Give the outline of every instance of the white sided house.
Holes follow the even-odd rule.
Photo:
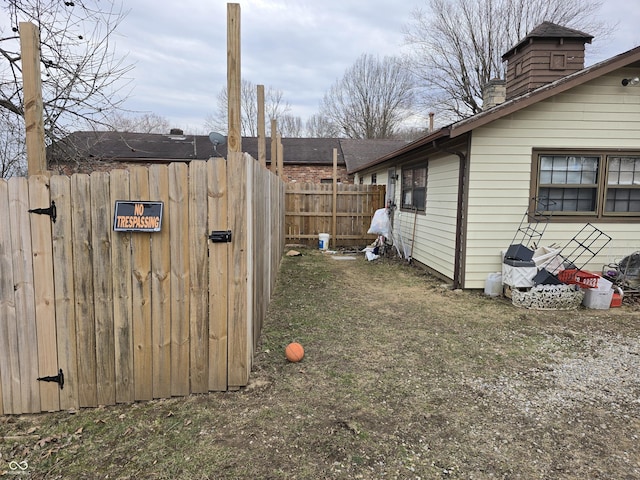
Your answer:
[[[548,219],[540,245],[566,245],[582,229],[589,226],[611,237],[611,241],[590,258],[584,269],[595,271],[640,249],[640,46],[584,69],[584,45],[593,39],[585,33],[544,22],[502,57],[508,62],[506,81],[493,81],[485,95],[485,111],[435,131],[357,170],[356,182],[370,183],[372,175],[380,185],[385,183],[394,206],[393,226],[404,238],[413,239],[411,258],[436,274],[452,281],[455,288],[482,289],[489,274],[501,270],[501,255],[511,244],[526,214],[533,218]]]

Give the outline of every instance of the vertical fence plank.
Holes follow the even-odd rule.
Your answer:
[[[228,346],[229,350],[228,381],[230,388],[238,388],[247,384],[248,378],[249,366],[247,347],[249,307],[249,302],[247,297],[248,287],[248,235],[247,216],[248,212],[247,203],[247,165],[242,154],[230,152],[227,161],[228,211],[229,226],[233,233],[233,237],[229,259],[229,283],[228,304],[229,318],[228,333],[229,339]]]
[[[94,310],[95,317],[97,396],[98,405],[112,405],[116,403],[115,356],[115,341],[113,315],[113,286],[111,252],[111,233],[112,225],[109,174],[104,172],[93,172],[90,177],[91,201],[91,231],[93,262]]]
[[[126,403],[135,401],[134,382],[134,349],[133,338],[132,279],[131,232],[112,232],[111,249],[113,293],[114,350],[116,378],[115,388],[116,394],[116,403]],[[116,200],[128,200],[130,188],[129,174],[128,170],[116,169],[110,173],[111,214],[110,219],[114,218]]]
[[[276,271],[278,271],[279,263],[279,257],[278,252],[283,246],[280,245],[282,239],[277,227],[284,228],[284,224],[278,224],[279,216],[287,209],[284,202],[280,205],[271,203],[276,207],[270,208],[270,221],[269,232],[271,237],[275,239],[274,243],[272,246],[270,260],[271,263],[270,268],[271,275],[270,280],[270,288],[269,292],[270,297],[275,288]],[[271,201],[275,198],[279,198],[279,194],[280,190],[279,185],[284,182],[279,182],[275,176],[271,175],[270,177],[271,189],[273,195]]]
[[[29,219],[28,183],[26,178],[17,178],[9,183],[9,196],[10,226],[12,234],[13,267],[15,286],[15,295],[21,399],[21,408],[24,413],[40,412],[40,395],[38,382],[37,337],[34,297],[34,288],[30,224]]]
[[[169,222],[171,249],[171,310],[172,314],[171,335],[171,395],[184,395],[189,394],[189,269],[188,186],[188,169],[185,163],[172,163],[169,167],[170,172],[169,187]]]
[[[7,319],[4,317],[8,310],[9,304],[8,300],[11,282],[13,275],[13,269],[8,269],[8,260],[10,260],[7,253],[10,249],[6,248],[8,239],[10,243],[10,231],[8,228],[0,229],[0,272],[3,272],[0,276],[0,415],[4,415],[4,399],[3,378],[9,378],[8,370],[9,362],[9,348],[7,326]],[[0,212],[8,212],[8,198],[5,194],[8,190],[7,182],[0,177]],[[5,217],[1,217],[0,221],[7,220]],[[8,395],[9,390],[5,391]]]
[[[152,337],[151,314],[151,271],[150,234],[141,232],[133,232],[132,237],[132,282],[134,358],[134,391],[136,400],[149,400],[153,398],[152,385]],[[149,182],[148,169],[141,166],[131,167],[130,174],[130,200],[149,200]]]
[[[55,296],[57,351],[59,368],[63,370],[65,378],[65,386],[60,392],[60,409],[77,409],[79,405],[78,376],[75,313],[74,270],[68,267],[73,265],[72,234],[71,182],[69,177],[63,176],[52,176],[50,180],[51,199],[56,203],[57,221],[52,225]]]
[[[90,182],[88,174],[74,174],[71,179],[71,200],[73,221],[72,226],[74,289],[76,303],[75,316],[77,339],[77,356],[79,401],[80,407],[88,407],[97,406],[96,348],[94,303],[93,294],[93,261],[91,239]]]
[[[190,236],[189,240],[190,248],[190,356],[191,393],[202,393],[208,391],[209,342],[208,283],[209,279],[208,268],[208,198],[207,181],[208,175],[206,162],[194,161],[189,164],[189,226]]]
[[[14,289],[15,284],[13,270],[11,228],[6,228],[7,225],[11,226],[10,219],[9,183],[3,179],[0,179],[0,213],[5,228],[0,229],[0,363],[0,380],[2,384],[2,407],[0,414],[17,414],[22,413],[20,387],[20,380],[16,309]],[[9,181],[16,181],[14,178]]]
[[[58,374],[58,366],[56,332],[55,298],[53,270],[52,235],[52,217],[45,215],[35,215],[30,215],[32,243],[36,324],[38,341],[37,350],[39,377],[49,376]],[[30,209],[50,207],[49,177],[44,175],[33,175],[28,178]],[[49,382],[40,382],[41,411],[57,411],[60,407],[59,388],[58,384]]]
[[[227,356],[228,352],[227,343],[228,339],[227,332],[227,290],[228,278],[227,261],[229,253],[229,243],[209,243],[209,386],[209,390],[218,391],[223,391],[227,389]],[[222,158],[213,158],[208,161],[208,199],[209,231],[226,231],[228,227],[227,218],[227,192],[226,161]]]
[[[264,249],[268,242],[262,229],[265,219],[265,212],[264,207],[267,202],[266,192],[263,181],[262,173],[260,166],[257,162],[252,162],[253,176],[253,211],[252,220],[253,226],[254,264],[255,273],[253,277],[254,282],[253,287],[253,293],[254,297],[253,306],[253,316],[252,349],[255,348],[262,324],[263,304],[264,292],[263,290],[265,282],[264,273]],[[264,200],[257,203],[256,199]]]
[[[253,239],[255,255],[254,268],[254,306],[253,339],[252,348],[254,352],[257,346],[268,301],[267,285],[269,284],[268,267],[269,254],[272,238],[267,232],[267,227],[270,203],[268,176],[266,171],[256,162],[252,162],[254,183],[253,194]]]
[[[246,239],[246,270],[247,280],[246,285],[247,289],[246,296],[246,334],[245,338],[246,366],[245,382],[241,385],[247,385],[249,378],[249,374],[253,364],[253,341],[255,330],[255,310],[254,308],[255,298],[256,254],[257,250],[254,240],[254,224],[253,220],[257,196],[255,190],[256,186],[253,167],[255,161],[249,154],[244,153],[242,159],[245,164],[246,178],[246,205],[247,203],[245,223],[247,228]],[[281,158],[281,154],[282,145],[279,142],[279,154]],[[279,168],[282,167],[282,159],[279,158]],[[282,177],[281,173],[278,177]]]
[[[170,242],[168,212],[164,211],[161,231],[152,235],[152,280],[152,329],[153,351],[153,398],[167,398],[171,396],[171,313]],[[149,174],[150,197],[151,201],[161,201],[165,207],[169,202],[169,182],[168,167],[164,165],[155,165],[150,167]]]

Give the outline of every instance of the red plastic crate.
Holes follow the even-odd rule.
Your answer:
[[[598,288],[598,283],[599,275],[576,269],[567,269],[560,271],[557,275],[560,281],[566,284],[576,284],[583,288]]]

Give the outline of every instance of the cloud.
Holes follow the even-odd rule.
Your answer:
[[[403,26],[409,22],[413,8],[424,5],[425,0],[264,0],[238,0],[241,6],[241,65],[243,77],[251,82],[282,90],[285,101],[292,105],[291,114],[301,117],[303,121],[316,112],[323,96],[362,53],[382,56],[403,53]],[[119,54],[127,54],[136,67],[132,74],[135,87],[126,105],[131,109],[149,111],[167,117],[174,126],[201,128],[207,116],[215,110],[217,93],[226,86],[227,4],[220,1],[185,0],[169,4],[148,0],[127,0],[125,6],[130,10],[116,37]],[[609,38],[601,42],[595,41],[588,63],[593,63],[630,49],[640,43],[640,10],[635,3],[605,0],[600,14],[612,24],[619,22]]]

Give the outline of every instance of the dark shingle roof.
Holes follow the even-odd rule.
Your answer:
[[[580,40],[586,43],[591,43],[594,37],[584,32],[555,24],[551,22],[546,21],[536,27],[530,32],[514,46],[505,53],[502,57],[503,60],[510,56],[523,45],[530,42],[533,38],[544,39],[569,39]]]
[[[560,38],[581,38],[591,40],[594,37],[581,31],[555,24],[551,22],[545,21],[533,29],[525,38],[530,37]]]
[[[155,161],[164,162],[178,160],[208,159],[212,156],[227,157],[227,145],[218,145],[215,149],[207,135],[164,134],[152,134],[117,132],[73,132],[50,151],[55,156],[59,151],[57,161],[63,162],[72,156],[77,159],[112,160],[126,162]],[[333,165],[333,150],[337,149],[338,165],[347,165],[347,170],[351,171],[361,165],[401,147],[406,142],[391,140],[359,140],[332,138],[282,138],[285,164]],[[258,159],[258,141],[256,137],[242,137],[242,151],[248,153],[254,158]],[[271,163],[271,138],[266,138],[266,162]]]
[[[347,169],[347,173],[352,173],[360,167],[368,163],[377,158],[385,155],[400,148],[409,142],[398,140],[376,139],[341,139],[340,142]]]

